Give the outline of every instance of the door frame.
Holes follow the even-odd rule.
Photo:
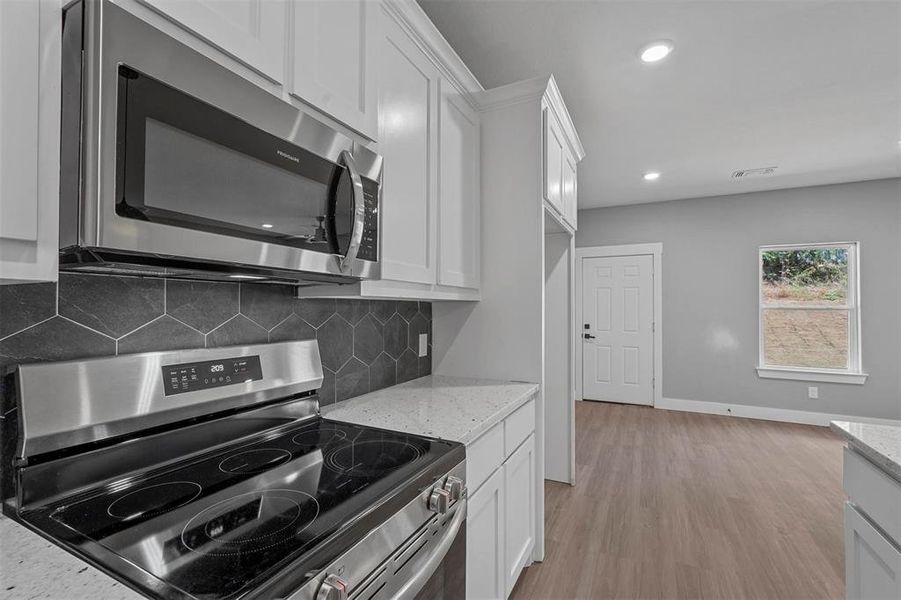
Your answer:
[[[653,408],[660,404],[663,396],[662,343],[663,320],[662,315],[662,265],[663,243],[658,243],[633,244],[586,247],[577,247],[575,251],[575,277],[576,281],[575,306],[576,319],[574,338],[576,342],[576,401],[583,401],[583,357],[582,330],[584,321],[582,301],[583,285],[583,260],[590,258],[619,257],[645,255],[652,255],[653,310],[654,320],[653,343]]]

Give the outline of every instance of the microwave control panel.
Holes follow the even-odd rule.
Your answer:
[[[363,177],[364,202],[365,208],[364,229],[361,244],[357,256],[360,259],[374,262],[378,260],[378,240],[379,210],[378,195],[379,191],[378,184]]]
[[[260,359],[259,355],[252,355],[211,361],[166,365],[162,367],[164,390],[166,396],[244,383],[263,379]]]

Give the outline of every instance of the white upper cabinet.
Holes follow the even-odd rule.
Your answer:
[[[379,33],[379,3],[366,0],[292,0],[294,53],[292,94],[366,136],[375,140],[378,127],[377,113],[378,107],[376,79]]]
[[[282,83],[284,78],[286,0],[141,0],[146,4],[276,83]]]
[[[8,2],[0,0],[0,70],[3,74],[0,96],[0,227],[0,283],[16,283],[34,281],[53,281],[57,280],[59,183],[61,66],[60,61],[60,0],[45,0],[25,2]]]
[[[479,300],[480,281],[480,193],[480,115],[469,99],[472,88],[478,85],[415,2],[392,0],[383,1],[378,52],[378,151],[384,158],[381,215],[381,280],[362,282],[360,292],[362,296],[436,300]]]
[[[440,83],[441,101],[439,107],[439,255],[439,268],[438,283],[444,285],[473,288],[479,287],[480,256],[480,133],[479,116],[452,84],[442,79]]]
[[[569,152],[564,154],[562,179],[563,213],[563,218],[573,229],[577,229],[577,170],[576,161]]]
[[[542,151],[543,181],[542,192],[545,203],[549,208],[551,213],[568,231],[575,232],[577,225],[577,165],[584,153],[573,128],[555,83],[549,86],[542,102]]]
[[[437,115],[438,71],[395,21],[386,17],[383,24],[379,94],[379,151],[384,160],[381,217],[381,252],[382,278],[396,281],[435,284],[437,271],[437,188],[434,170],[437,147]]]
[[[565,141],[559,123],[550,108],[545,108],[543,112],[544,131],[543,172],[543,190],[544,198],[558,213],[563,214],[563,167],[565,151]]]

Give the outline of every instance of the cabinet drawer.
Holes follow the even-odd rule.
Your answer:
[[[495,470],[502,464],[505,457],[504,450],[504,426],[501,422],[466,448],[467,484],[470,494],[474,494]]]
[[[897,543],[901,542],[901,485],[852,449],[844,448],[843,487],[850,500],[883,529]]]
[[[505,419],[504,424],[504,457],[510,456],[516,449],[535,429],[535,402],[533,398]]]

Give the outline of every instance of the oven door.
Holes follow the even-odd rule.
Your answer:
[[[464,520],[447,547],[446,553],[440,559],[436,556],[434,560],[434,569],[422,587],[414,596],[415,600],[463,600],[466,596],[466,529]],[[426,575],[431,567],[426,566]],[[402,594],[397,598],[405,598]],[[412,588],[407,596],[413,592]]]
[[[343,150],[335,163],[257,128],[240,119],[123,65],[118,68],[117,189],[116,213],[122,217],[301,249],[338,258],[344,271],[357,256],[362,241],[366,210],[363,182],[349,151]]]

